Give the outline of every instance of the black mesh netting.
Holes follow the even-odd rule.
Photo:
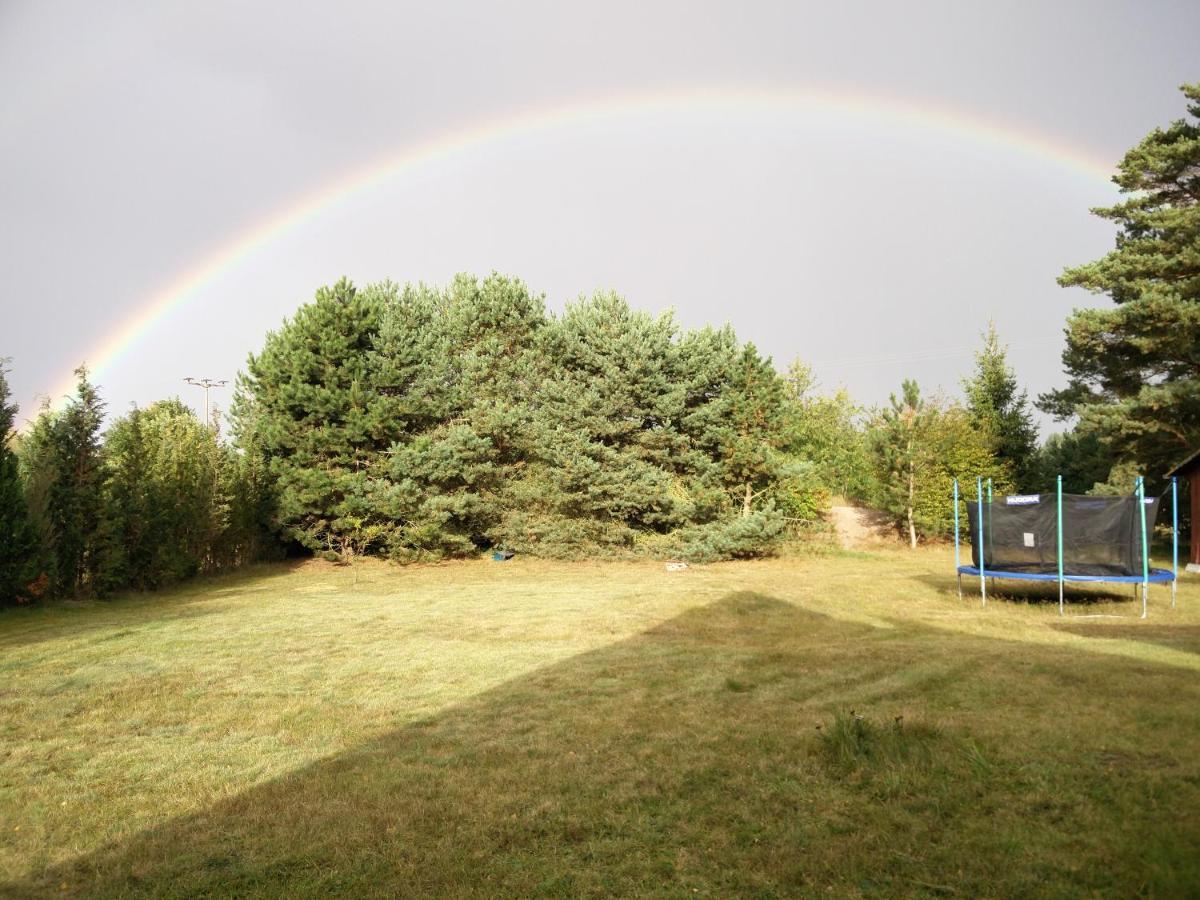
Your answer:
[[[1142,534],[1137,515],[1138,503],[1136,496],[1118,497],[1100,497],[1064,494],[1062,498],[1064,575],[1142,575]],[[985,551],[984,562],[986,570],[1057,574],[1057,515],[1055,494],[1041,495],[998,497],[991,503],[983,502]],[[967,501],[973,566],[979,567],[978,517],[980,505],[975,501]],[[1158,511],[1159,498],[1146,498],[1144,502],[1147,540],[1151,535]]]

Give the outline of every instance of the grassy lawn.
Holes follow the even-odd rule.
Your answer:
[[[405,568],[367,565],[358,573],[317,563],[257,570],[159,595],[0,613],[0,896],[489,895],[1185,896],[1200,893],[1200,579],[1185,580],[1173,611],[1165,588],[1152,589],[1150,618],[1058,618],[1053,585],[997,596],[981,611],[977,593],[958,600],[947,549],[719,564],[670,574],[659,564],[554,564],[520,559]],[[1108,596],[1092,589],[1072,612],[1135,615],[1131,590]]]

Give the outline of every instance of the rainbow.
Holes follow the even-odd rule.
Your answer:
[[[1075,146],[965,111],[899,99],[845,91],[742,87],[660,91],[580,101],[507,115],[411,145],[336,178],[251,226],[167,284],[83,354],[98,379],[156,327],[208,285],[245,262],[259,250],[279,240],[341,202],[367,192],[414,169],[456,155],[477,152],[510,138],[533,136],[572,127],[648,114],[673,112],[738,113],[801,113],[857,119],[896,127],[940,133],[1052,165],[1107,184],[1113,166]],[[67,376],[51,393],[51,398],[61,398],[73,389],[73,376]]]

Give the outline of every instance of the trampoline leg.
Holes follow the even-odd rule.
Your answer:
[[[1171,583],[1171,608],[1174,609],[1176,605],[1176,582],[1173,580]]]
[[[1148,617],[1147,600],[1148,588],[1148,584],[1143,584],[1141,589],[1142,599],[1142,612],[1140,618],[1145,619]]]
[[[962,577],[961,573],[958,573],[957,579],[958,597],[960,601],[963,597],[962,590]]]

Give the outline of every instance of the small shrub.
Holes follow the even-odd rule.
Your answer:
[[[710,562],[719,560],[756,558],[773,554],[784,531],[785,523],[783,515],[772,506],[767,506],[753,512],[750,516],[723,520],[687,529],[681,533],[681,556],[689,561]]]

